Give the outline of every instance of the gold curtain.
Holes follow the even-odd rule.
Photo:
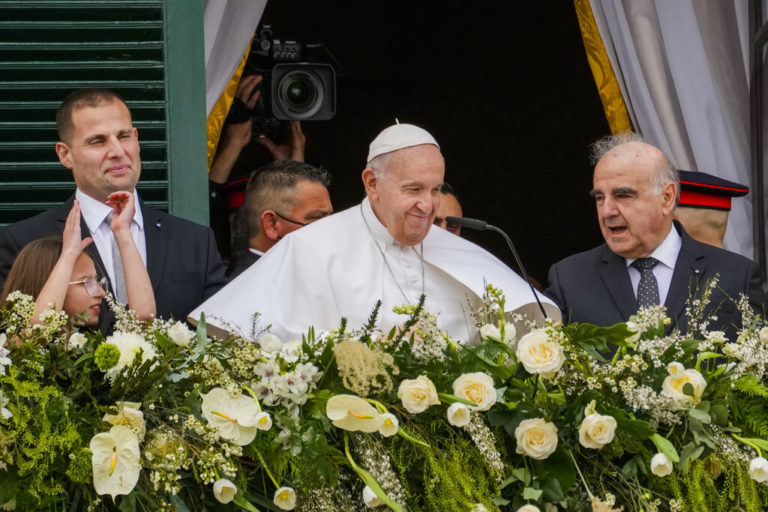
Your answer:
[[[617,80],[611,65],[596,24],[589,0],[573,0],[578,19],[584,45],[588,60],[603,106],[607,120],[611,130],[614,134],[631,130],[632,126],[624,100]]]
[[[226,88],[222,93],[212,109],[207,121],[207,141],[208,167],[209,173],[215,155],[225,120],[227,116],[237,90],[242,73],[250,51],[251,44],[249,44],[238,66]]]

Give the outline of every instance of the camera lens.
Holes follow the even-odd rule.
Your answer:
[[[288,111],[297,119],[302,119],[310,117],[316,113],[322,105],[323,99],[323,91],[321,82],[315,75],[303,70],[292,70],[284,75],[280,80],[277,89],[277,99],[280,107]]]

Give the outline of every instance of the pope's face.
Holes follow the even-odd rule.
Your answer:
[[[93,107],[84,107],[72,111],[72,121],[73,127],[71,140],[59,142],[56,147],[57,153],[62,164],[72,171],[77,186],[86,194],[103,203],[112,192],[133,190],[140,176],[141,166],[137,130],[133,127],[130,112],[122,101],[115,99],[110,103],[106,103]]]
[[[400,150],[391,156],[381,179],[373,178],[373,170],[367,169],[364,173],[366,188],[373,211],[379,220],[398,243],[409,246],[419,244],[427,235],[433,223],[441,198],[440,190],[444,176],[444,160],[439,150],[435,145],[425,144]]]
[[[602,233],[607,244],[614,253],[625,258],[639,258],[649,256],[663,241],[671,229],[676,193],[675,183],[667,183],[660,192],[653,184],[654,172],[647,162],[637,158],[624,158],[622,154],[617,157],[609,152],[600,160],[595,168],[592,194],[595,198],[599,223]]]

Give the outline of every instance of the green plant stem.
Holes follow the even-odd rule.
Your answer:
[[[275,488],[279,488],[280,486],[270,471],[266,463],[266,462],[261,454],[257,449],[253,448],[253,449],[262,465],[265,471],[275,486]]]

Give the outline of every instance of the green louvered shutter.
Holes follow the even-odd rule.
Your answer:
[[[0,225],[18,221],[59,204],[74,190],[71,172],[59,164],[54,149],[56,141],[55,112],[62,99],[72,90],[87,86],[103,87],[115,90],[127,101],[138,129],[141,147],[142,169],[139,192],[145,204],[207,223],[204,90],[202,9],[200,0],[88,0],[74,1],[0,0]]]

